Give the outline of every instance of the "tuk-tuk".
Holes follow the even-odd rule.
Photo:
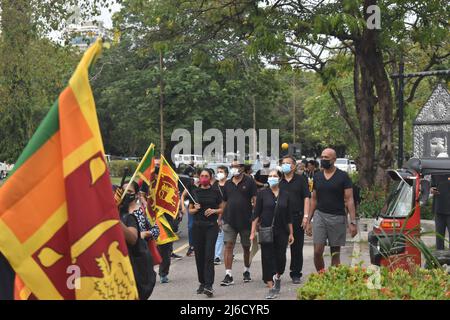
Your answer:
[[[410,270],[413,265],[421,266],[421,253],[419,249],[411,243],[412,239],[416,239],[420,238],[421,226],[420,228],[421,205],[425,205],[429,197],[431,186],[431,181],[430,176],[439,175],[450,175],[450,158],[442,158],[424,159],[412,158],[406,163],[402,169],[392,170],[388,170],[388,175],[393,180],[391,191],[381,211],[374,221],[374,226],[368,237],[369,242],[371,263],[375,265],[388,267],[392,269],[399,268]]]

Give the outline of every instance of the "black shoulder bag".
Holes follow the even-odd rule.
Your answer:
[[[279,199],[280,193],[276,201],[276,205],[275,207],[274,214],[271,226],[267,227],[260,227],[258,233],[258,238],[259,244],[266,244],[273,243],[274,235],[274,230],[273,232],[274,226],[275,218],[277,214],[278,210]]]

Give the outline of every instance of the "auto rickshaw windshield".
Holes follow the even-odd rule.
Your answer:
[[[401,218],[406,218],[412,212],[413,206],[413,186],[402,180],[397,181],[393,181],[391,188],[391,192],[385,204],[381,210],[381,217]]]

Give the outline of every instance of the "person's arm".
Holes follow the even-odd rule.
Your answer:
[[[181,195],[181,207],[183,214],[186,214],[187,210],[186,209],[185,202],[184,204],[185,200],[185,199],[187,195],[187,191],[185,190],[184,189]]]
[[[249,237],[250,241],[253,241],[254,238],[256,233],[257,226],[259,222],[259,217],[255,217],[255,218],[252,222],[250,238]]]
[[[289,237],[288,244],[290,245],[294,242],[293,229],[293,224],[291,223],[288,224],[289,232]]]
[[[353,195],[353,190],[352,188],[348,188],[346,189],[345,190],[345,203],[348,211],[350,215],[350,225],[349,223],[350,232],[353,238],[357,233],[356,218],[356,213]]]
[[[200,204],[197,203],[197,204],[190,203],[189,206],[189,214],[195,214],[199,211],[201,207]]]
[[[124,233],[127,244],[131,245],[135,245],[138,239],[138,232],[136,228],[134,227],[127,227],[121,220],[120,222],[121,226]]]

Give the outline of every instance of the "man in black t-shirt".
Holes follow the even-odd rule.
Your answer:
[[[256,199],[257,189],[256,184],[253,178],[244,174],[244,165],[234,160],[231,167],[232,178],[226,182],[223,191],[223,198],[225,205],[225,210],[223,216],[223,224],[222,229],[224,233],[225,250],[224,255],[226,274],[224,279],[221,283],[221,286],[228,286],[234,284],[232,274],[232,270],[233,251],[237,236],[239,234],[244,253],[244,261],[245,269],[243,275],[245,283],[251,281],[250,272],[250,234],[252,217],[252,213]]]
[[[433,211],[435,215],[436,241],[436,250],[444,250],[445,248],[444,241],[446,228],[450,235],[450,175],[436,175],[432,177],[432,187],[431,191],[433,195]]]
[[[289,194],[290,214],[292,218],[294,242],[290,246],[291,257],[290,270],[290,275],[294,284],[299,284],[302,276],[303,258],[304,232],[302,225],[303,216],[305,212],[308,213],[310,202],[310,193],[307,181],[305,176],[295,173],[296,165],[295,159],[291,156],[285,156],[282,160],[282,170],[284,175],[279,184],[279,189],[285,191]]]
[[[331,262],[334,267],[340,264],[340,247],[345,245],[346,241],[347,221],[347,216],[346,207],[350,215],[351,219],[349,226],[350,232],[353,238],[357,233],[357,227],[356,216],[351,179],[346,172],[342,171],[335,167],[336,153],[333,149],[327,148],[322,152],[321,159],[321,164],[324,170],[318,173],[314,177],[314,184],[309,217],[305,214],[303,224],[309,235],[311,232],[311,220],[314,215],[313,228],[314,260],[316,271],[324,270],[324,261],[323,256],[324,248],[328,241],[330,248],[332,258]]]

